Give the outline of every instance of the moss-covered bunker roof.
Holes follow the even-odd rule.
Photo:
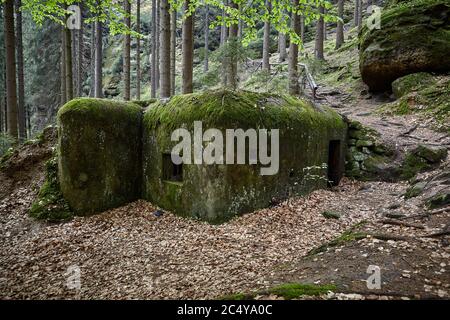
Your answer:
[[[89,117],[94,117],[99,120],[105,118],[119,121],[125,117],[134,119],[140,116],[142,112],[142,107],[137,104],[130,102],[126,102],[94,98],[78,98],[70,101],[58,110],[58,118],[63,117],[67,114],[75,114],[78,116],[84,114],[89,114]]]
[[[194,121],[202,121],[204,127],[227,128],[298,128],[308,126],[321,125],[329,127],[341,127],[345,126],[341,117],[334,111],[325,107],[314,107],[310,102],[285,95],[280,95],[268,93],[258,93],[246,91],[223,90],[209,91],[184,95],[174,96],[167,102],[159,102],[152,105],[144,115],[144,121],[147,128],[156,128],[158,125],[171,130],[183,127],[192,128]]]

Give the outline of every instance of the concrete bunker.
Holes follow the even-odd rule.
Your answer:
[[[307,101],[280,95],[235,91],[220,90],[172,97],[168,102],[155,102],[145,110],[133,103],[119,103],[105,100],[81,99],[70,102],[59,111],[59,177],[63,195],[78,214],[90,213],[118,206],[139,198],[146,199],[159,206],[183,216],[195,218],[215,223],[225,221],[236,215],[263,208],[294,195],[305,194],[315,189],[338,183],[344,171],[344,157],[346,145],[347,124],[337,113],[325,107],[315,107]],[[268,166],[259,162],[251,164],[249,143],[245,144],[246,164],[209,163],[173,163],[171,153],[179,141],[173,141],[172,132],[182,128],[192,136],[196,135],[194,123],[202,123],[203,130],[214,129],[225,137],[228,130],[278,130],[279,166],[277,173],[272,175],[261,175],[262,169]],[[92,121],[78,113],[87,114],[91,112],[96,114]],[[123,181],[128,187],[120,187],[110,181]],[[207,149],[211,141],[202,141],[201,150]],[[80,173],[86,173],[89,179],[80,182]],[[276,149],[268,143],[268,155]],[[118,114],[109,118],[109,111]],[[227,157],[223,148],[223,160]],[[101,118],[105,122],[93,121]],[[127,130],[123,134],[116,130]],[[101,198],[96,202],[90,198]],[[195,159],[194,148],[191,157]]]

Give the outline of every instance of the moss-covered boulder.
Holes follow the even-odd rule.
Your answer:
[[[413,177],[418,173],[437,167],[441,161],[447,157],[447,149],[443,147],[442,148],[423,146],[425,145],[418,145],[417,147],[411,150],[406,153],[405,158],[400,168],[401,174],[402,179],[409,179]]]
[[[83,215],[105,210],[127,203],[140,197],[141,173],[141,137],[142,107],[132,103],[116,102],[108,100],[83,98],[70,101],[58,111],[58,126],[59,180],[62,193],[76,214]]]
[[[370,30],[364,25],[360,35],[360,69],[362,78],[372,91],[389,90],[394,80],[407,74],[421,72],[445,72],[450,70],[450,60],[448,56],[450,49],[450,3],[446,0],[414,0],[410,1],[404,1],[381,11],[381,28]]]
[[[420,72],[418,73],[413,73],[397,79],[392,83],[392,90],[396,98],[398,99],[405,95],[414,91],[417,91],[423,88],[434,84],[435,80],[433,76],[426,72]]]
[[[176,96],[165,103],[161,102],[151,105],[144,115],[143,128],[143,197],[160,206],[184,216],[196,218],[212,222],[220,222],[239,214],[262,208],[293,195],[305,193],[317,187],[326,187],[328,179],[334,175],[340,176],[343,172],[347,125],[339,115],[330,109],[313,107],[309,102],[286,96],[238,91],[216,91]],[[241,129],[245,131],[249,129],[279,129],[279,171],[273,175],[261,175],[262,164],[248,164],[248,143],[246,143],[246,164],[184,164],[175,168],[171,162],[170,155],[173,148],[180,141],[171,141],[171,135],[174,130],[184,128],[194,137],[194,121],[201,121],[203,133],[212,128],[218,129],[222,134],[224,143],[223,156],[227,153],[225,139],[227,129]],[[330,162],[330,153],[337,157]],[[203,142],[204,149],[209,142]],[[268,142],[270,148],[270,136]]]
[[[419,73],[410,75],[397,79],[392,85],[394,91],[399,97],[396,101],[382,105],[377,112],[387,114],[404,115],[416,113],[428,119],[435,130],[450,133],[450,98],[450,75],[430,75],[426,73]]]

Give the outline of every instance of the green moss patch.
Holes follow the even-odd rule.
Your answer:
[[[306,123],[311,123],[315,120],[325,124],[331,120],[338,126],[344,126],[342,119],[336,112],[328,108],[319,109],[315,108],[308,102],[288,96],[265,93],[259,93],[243,91],[217,90],[172,97],[168,103],[160,102],[155,104],[145,113],[144,120],[148,128],[152,129],[159,126],[172,130],[186,126],[190,128],[194,121],[198,120],[203,122],[204,127],[233,128],[237,126],[241,128],[254,128],[258,126],[265,128],[272,128],[301,127]]]
[[[340,219],[341,215],[340,213],[332,211],[323,211],[321,214],[324,218],[329,219]]]
[[[443,192],[436,195],[432,197],[426,201],[426,204],[428,208],[433,209],[441,207],[443,207],[450,204],[450,192],[446,191],[448,192]]]
[[[223,296],[218,298],[218,300],[234,300],[238,301],[245,300],[253,300],[256,295],[255,293],[245,294],[247,293],[235,293],[237,294],[232,294]]]
[[[310,284],[292,283],[288,283],[273,288],[269,290],[270,293],[275,295],[280,296],[288,300],[299,298],[303,296],[320,296],[326,294],[331,291],[332,292],[336,291],[336,285],[318,285]]]
[[[30,216],[31,216],[37,219],[51,221],[62,221],[71,219],[73,217],[73,213],[69,205],[62,195],[58,179],[57,167],[58,161],[56,156],[55,156],[46,163],[46,179],[44,183],[41,187],[37,197],[30,210]]]
[[[352,241],[355,241],[363,239],[367,237],[367,233],[354,231],[354,227],[350,230],[346,231],[338,237],[335,239],[316,248],[308,252],[307,256],[310,256],[315,255],[319,253],[327,251],[330,248],[340,246]]]
[[[334,292],[338,289],[336,286],[331,284],[319,285],[312,284],[292,283],[285,283],[287,284],[282,284],[269,289],[250,293],[239,293],[228,295],[223,296],[218,299],[221,300],[253,300],[257,296],[275,295],[283,298],[287,300],[297,299],[303,297],[309,296],[310,297],[316,297],[324,295],[330,292]]]

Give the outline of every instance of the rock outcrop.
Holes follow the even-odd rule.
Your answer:
[[[413,0],[399,3],[383,10],[381,14],[381,28],[370,30],[364,25],[360,35],[360,69],[362,78],[372,91],[389,90],[393,81],[398,78],[408,74],[420,72],[446,72],[450,70],[450,59],[449,55],[450,49],[450,3],[445,0]]]

